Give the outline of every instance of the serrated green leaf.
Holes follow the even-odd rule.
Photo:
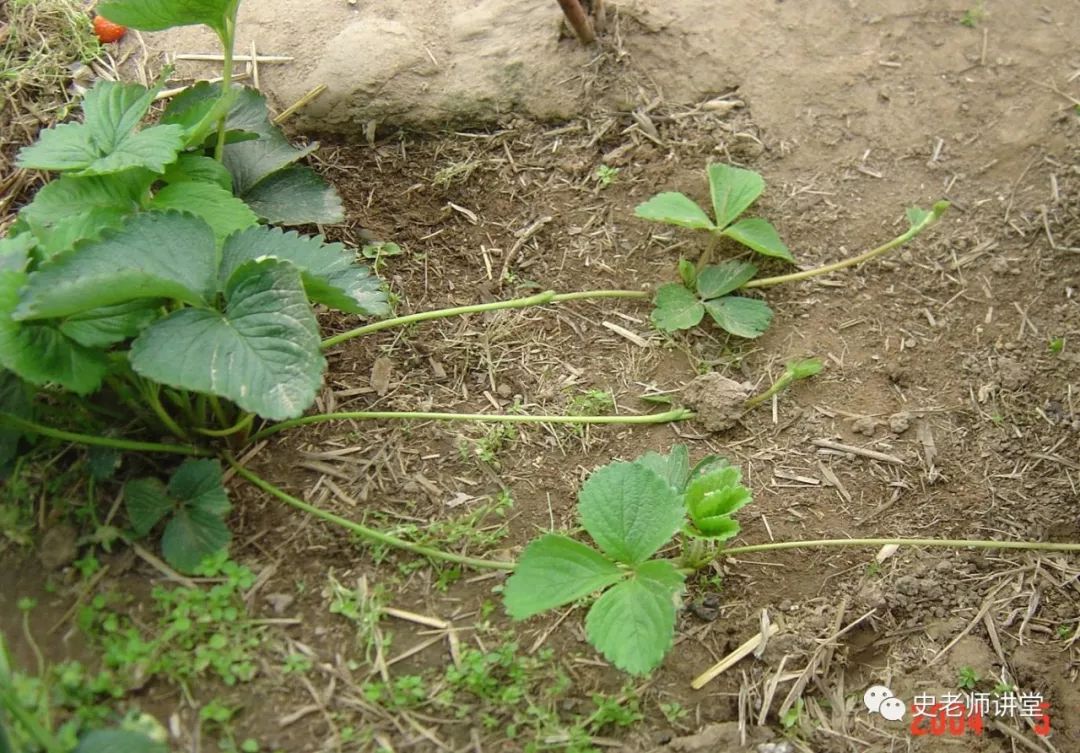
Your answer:
[[[17,160],[21,167],[44,170],[65,170],[87,176],[112,174],[134,168],[146,168],[158,173],[174,160],[183,144],[183,130],[171,125],[152,126],[139,131],[135,130],[151,105],[159,87],[148,89],[139,85],[100,80],[86,93],[83,101],[84,119],[83,123],[68,123],[41,132],[36,143],[21,150]]]
[[[220,282],[223,287],[237,268],[248,261],[261,258],[274,258],[291,263],[301,271],[306,293],[309,299],[341,311],[372,316],[381,316],[389,312],[389,304],[380,279],[372,274],[368,268],[355,263],[356,254],[339,243],[327,243],[319,236],[303,236],[293,231],[285,232],[277,228],[259,226],[233,236],[225,244],[220,272]]]
[[[664,192],[654,196],[636,207],[635,216],[644,219],[693,229],[712,230],[716,227],[701,207],[686,195],[678,192]]]
[[[514,620],[522,620],[547,610],[573,602],[617,582],[624,575],[618,567],[597,551],[577,541],[555,534],[548,534],[534,541],[525,549],[504,589],[504,600],[507,611]]]
[[[19,291],[27,281],[25,272],[0,271],[0,366],[13,372],[23,379],[35,385],[57,384],[82,396],[95,391],[100,386],[107,369],[106,357],[99,351],[86,348],[70,340],[49,323],[23,323],[14,320],[12,315],[19,302]]]
[[[92,140],[101,154],[108,154],[116,150],[126,137],[132,133],[149,110],[160,87],[149,89],[138,84],[102,80],[96,82],[83,98],[84,123],[90,132]]]
[[[55,256],[30,275],[16,314],[21,320],[61,317],[141,298],[169,298],[204,307],[217,291],[215,245],[211,228],[199,218],[174,212],[147,212],[135,216],[120,230],[100,240],[86,243],[73,250]]]
[[[115,23],[144,31],[160,31],[179,26],[192,25],[205,25],[223,34],[229,16],[236,4],[236,0],[131,0],[107,0],[98,4],[97,12]]]
[[[38,243],[37,249],[41,258],[48,259],[60,253],[71,250],[78,242],[97,240],[104,236],[107,232],[119,230],[124,224],[125,219],[130,215],[129,211],[113,207],[101,207],[67,215],[51,226],[38,228],[35,232]]]
[[[226,515],[231,508],[226,491],[223,485],[220,463],[216,460],[195,460],[189,459],[184,462],[172,476],[168,485],[168,492],[186,507],[193,510],[198,510],[220,516]]]
[[[105,175],[135,168],[145,168],[157,173],[163,172],[168,165],[174,162],[184,145],[184,133],[178,126],[164,126],[152,126],[131,134],[120,142],[112,152],[102,156],[74,174],[79,175]]]
[[[135,169],[105,177],[79,177],[64,175],[42,187],[34,196],[34,200],[20,211],[20,217],[26,220],[32,232],[48,246],[46,256],[64,250],[80,240],[99,237],[104,230],[119,226],[122,218],[137,211],[155,176],[149,170]]]
[[[725,228],[747,209],[763,193],[765,185],[763,178],[756,172],[718,163],[708,165],[707,171],[716,224],[716,228]]]
[[[726,261],[716,265],[707,266],[703,269],[697,279],[697,289],[698,295],[705,299],[711,299],[725,295],[743,286],[757,274],[757,267],[749,262],[735,261]]]
[[[666,456],[655,452],[648,452],[638,458],[634,462],[651,470],[666,481],[672,489],[678,493],[682,493],[690,471],[688,450],[684,445],[675,444]]]
[[[680,257],[678,264],[678,271],[684,286],[689,290],[694,290],[696,286],[697,276],[697,269],[693,262]]]
[[[906,210],[906,215],[909,225],[913,228],[919,226],[929,218],[931,214],[931,211],[924,210],[919,207],[911,207]]]
[[[33,235],[28,232],[23,232],[8,237],[0,238],[0,271],[24,272],[29,262],[30,254],[37,242]]]
[[[654,309],[650,317],[654,325],[661,330],[668,333],[683,329],[688,329],[699,324],[704,315],[704,309],[700,300],[690,291],[680,284],[670,283],[659,287],[654,298]]]
[[[227,547],[231,540],[231,533],[222,518],[217,515],[198,509],[184,507],[176,512],[166,525],[162,538],[161,547],[164,557],[169,564],[181,572],[191,574],[195,572],[204,559],[219,553]]]
[[[704,302],[705,308],[717,324],[726,331],[737,336],[750,339],[758,337],[767,330],[773,315],[771,310],[762,300],[735,296],[728,296]]]
[[[261,138],[229,145],[224,150],[224,163],[233,177],[233,184],[236,194],[242,197],[264,178],[279,170],[292,164],[318,148],[317,142],[302,148],[293,146],[278,127],[271,123],[265,97],[253,89],[245,88],[239,92],[227,119],[227,127],[256,132]]]
[[[315,223],[332,224],[343,222],[345,217],[342,201],[336,190],[308,166],[290,165],[265,177],[243,194],[243,199],[260,218],[270,223],[289,226]]]
[[[177,161],[168,167],[160,179],[168,184],[177,184],[189,181],[193,181],[213,184],[218,186],[232,194],[232,177],[228,170],[218,161],[203,155],[187,153],[180,155]]]
[[[721,541],[735,536],[739,530],[738,523],[731,519],[731,515],[752,501],[750,490],[741,484],[741,472],[737,467],[728,466],[698,477],[688,485],[685,500],[694,535]]]
[[[33,388],[14,373],[5,369],[0,369],[0,411],[20,418],[29,419],[32,415]],[[0,427],[0,467],[6,466],[17,454],[18,446],[23,434],[19,429]]]
[[[657,667],[673,644],[678,595],[682,587],[681,577],[670,563],[663,561],[653,561],[641,566],[636,577],[612,587],[597,600],[586,617],[586,634],[591,644],[619,669],[635,675],[645,675]]]
[[[270,259],[245,264],[233,273],[225,289],[226,312],[185,308],[151,324],[132,344],[130,355],[131,365],[138,374],[171,387],[222,396],[248,411],[273,420],[297,417],[313,402],[325,368],[317,322],[306,298],[298,269],[287,263]]]
[[[644,583],[647,587],[670,594],[672,603],[676,603],[675,597],[680,595],[684,586],[686,577],[671,560],[650,560],[638,566],[635,571],[635,577]]]
[[[764,219],[755,218],[738,221],[725,229],[723,234],[761,254],[766,256],[783,259],[794,263],[794,259],[788,247],[783,243],[773,225]]]
[[[144,734],[126,730],[114,729],[112,730],[99,730],[91,732],[82,737],[73,753],[168,753],[168,748],[165,744],[153,740]]]
[[[109,479],[113,476],[120,465],[122,457],[122,452],[112,447],[90,446],[87,450],[87,463],[90,476],[96,481],[104,481]]]
[[[145,478],[129,481],[124,486],[124,504],[132,530],[136,537],[144,537],[160,521],[177,508],[175,501],[169,498],[164,484],[154,478]]]
[[[60,321],[58,328],[63,334],[79,344],[91,348],[105,347],[134,337],[153,321],[161,315],[162,301],[154,299],[131,301],[89,310],[72,315]]]
[[[685,514],[681,498],[668,484],[666,480],[647,467],[628,462],[616,462],[603,467],[593,473],[582,486],[579,495],[579,512],[584,526],[603,552],[618,561],[632,565],[643,562],[669,541],[681,525]]]
[[[83,123],[65,123],[41,131],[36,142],[21,149],[16,160],[18,166],[26,169],[49,170],[71,170],[85,168],[101,155],[92,139],[90,131]]]
[[[227,237],[233,233],[258,224],[258,217],[242,200],[233,196],[232,192],[214,184],[203,182],[188,181],[165,186],[151,200],[149,209],[162,211],[173,210],[189,212],[199,217],[213,229],[216,245],[221,246]]]

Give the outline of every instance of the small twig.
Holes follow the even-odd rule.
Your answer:
[[[812,440],[812,444],[818,447],[848,453],[897,465],[905,465],[904,461],[892,455],[862,448],[829,440],[821,439]]]
[[[280,125],[293,115],[327,90],[326,84],[319,84],[274,118],[272,123]]]
[[[691,687],[697,691],[747,656],[754,652],[764,637],[771,637],[780,629],[776,623],[771,623],[766,633],[758,632],[712,667],[694,679],[691,683]]]
[[[595,34],[590,20],[578,0],[558,0],[568,22],[583,45],[592,44],[595,40]]]
[[[276,56],[260,55],[256,56],[240,55],[235,55],[232,59],[236,62],[252,62],[253,58],[256,63],[281,63],[290,62],[295,59],[290,56]],[[181,53],[172,56],[173,60],[194,61],[219,62],[224,61],[224,56],[219,54],[196,54],[198,53],[187,54]]]
[[[175,581],[188,588],[193,589],[199,588],[194,581],[177,572],[163,561],[136,543],[131,543],[131,546],[136,555],[164,575],[167,579]]]
[[[504,258],[499,278],[500,282],[507,279],[509,268],[515,259],[522,246],[545,225],[554,220],[553,216],[545,216],[540,218],[517,234],[518,238]]]

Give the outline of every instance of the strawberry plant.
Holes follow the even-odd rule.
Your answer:
[[[712,218],[692,199],[680,192],[664,192],[656,195],[636,208],[635,213],[640,218],[672,225],[709,232],[714,238],[728,238],[760,254],[794,262],[794,258],[772,224],[761,218],[738,219],[764,193],[765,183],[761,175],[753,171],[717,163],[708,165],[707,170],[713,213]]]
[[[711,246],[696,265],[685,259],[679,260],[678,269],[681,282],[661,285],[656,291],[651,321],[660,330],[669,333],[697,326],[707,313],[720,328],[733,335],[748,339],[757,338],[767,330],[774,314],[764,300],[736,294],[740,291],[805,279],[859,264],[907,242],[939,219],[949,205],[940,201],[930,212],[915,208],[908,209],[909,230],[888,243],[859,256],[814,269],[768,278],[756,278],[759,269],[751,261],[729,260],[714,265],[706,263],[712,252]],[[737,220],[741,215],[764,191],[764,181],[758,173],[721,164],[710,164],[707,169],[715,219],[710,218],[694,201],[682,193],[666,192],[658,194],[636,208],[635,215],[645,219],[688,228],[708,231],[714,239],[729,238],[760,254],[795,262],[771,223],[759,218]]]
[[[730,516],[751,501],[750,493],[741,483],[741,473],[722,459],[711,455],[691,468],[686,447],[677,444],[668,455],[649,453],[632,462],[614,462],[595,471],[581,487],[578,508],[583,527],[597,545],[597,549],[560,534],[545,534],[527,546],[505,588],[504,599],[508,613],[517,621],[600,593],[586,615],[586,635],[590,642],[618,668],[633,674],[646,674],[659,665],[672,644],[678,606],[687,574],[707,564],[715,554],[715,545],[738,534],[739,524]],[[654,556],[679,534],[683,540],[683,556],[679,561]]]

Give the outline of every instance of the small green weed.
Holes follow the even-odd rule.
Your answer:
[[[981,0],[974,6],[964,11],[960,21],[961,25],[970,28],[974,28],[985,18],[986,14],[985,3]]]
[[[960,689],[967,690],[974,690],[980,680],[980,677],[974,668],[970,666],[964,666],[959,669],[957,677],[957,684]]]
[[[496,468],[499,467],[499,453],[509,448],[513,441],[519,437],[518,430],[512,424],[491,424],[483,428],[481,436],[476,439],[463,439],[459,444],[459,451],[463,460],[475,458]]]
[[[354,624],[356,631],[356,641],[365,662],[370,663],[378,650],[388,648],[391,640],[390,636],[382,632],[379,626],[379,621],[384,600],[384,593],[381,586],[369,587],[366,577],[359,579],[355,588],[349,589],[339,582],[331,571],[328,575],[328,583],[322,594],[329,599],[329,613],[340,615]]]
[[[219,556],[206,560],[200,571],[203,576],[220,580],[210,587],[154,587],[152,596],[158,620],[151,632],[112,607],[123,599],[98,593],[78,614],[79,625],[100,647],[104,666],[124,678],[127,684],[139,686],[152,676],[161,676],[174,683],[183,684],[209,673],[229,685],[251,680],[256,673],[255,655],[261,643],[262,628],[250,622],[243,596],[255,581],[250,569]]]
[[[1060,354],[1064,351],[1066,342],[1064,337],[1056,337],[1049,340],[1048,347],[1049,351],[1055,355]]]
[[[673,725],[678,723],[684,718],[689,715],[689,711],[676,701],[660,703],[659,707],[661,712],[667,721]]]
[[[404,252],[398,244],[390,242],[372,242],[364,245],[361,250],[361,255],[372,262],[372,269],[375,274],[379,274],[384,264],[385,259],[402,255]]]
[[[601,189],[606,188],[616,181],[620,169],[609,166],[605,164],[601,164],[595,169],[594,176]]]

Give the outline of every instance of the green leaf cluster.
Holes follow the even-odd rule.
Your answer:
[[[614,462],[595,471],[581,487],[578,507],[582,525],[596,544],[595,548],[560,534],[549,533],[533,541],[525,550],[504,590],[505,609],[518,621],[601,592],[586,616],[586,635],[592,644],[619,669],[634,674],[645,674],[656,668],[672,645],[678,609],[686,576],[671,560],[653,558],[678,533],[719,540],[733,537],[739,528],[729,516],[750,501],[749,492],[739,484],[739,471],[713,455],[691,468],[686,448],[678,445],[667,455],[649,453],[632,462]]]
[[[765,183],[760,173],[715,162],[707,167],[713,213],[712,218],[692,199],[680,192],[664,192],[654,196],[636,208],[635,215],[644,219],[687,228],[707,231],[716,236],[729,238],[763,255],[794,262],[794,258],[772,224],[761,218],[738,219],[764,191]]]
[[[213,460],[187,460],[173,474],[167,485],[155,478],[138,479],[127,482],[124,487],[124,501],[133,534],[140,538],[146,535],[162,521],[166,520],[162,540],[162,551],[167,562],[181,572],[194,573],[205,558],[224,553],[232,536],[223,519],[231,508],[223,485],[220,464]]]
[[[670,332],[691,328],[699,324],[707,312],[716,324],[729,333],[744,338],[757,338],[766,331],[774,314],[763,300],[732,294],[757,275],[757,267],[749,262],[731,260],[707,266],[698,273],[690,262],[682,259],[680,266],[681,283],[671,283],[660,286],[656,292],[651,320],[661,331]]]
[[[312,304],[372,317],[389,312],[380,280],[344,246],[262,225],[341,221],[341,199],[316,173],[296,163],[316,147],[294,148],[270,119],[265,99],[251,88],[227,92],[205,83],[188,89],[169,104],[158,124],[139,127],[160,88],[100,81],[87,93],[84,101],[84,120],[44,131],[37,143],[20,151],[20,166],[61,172],[20,213],[11,235],[0,242],[0,401],[7,412],[19,413],[21,389],[10,388],[10,374],[33,386],[55,385],[78,395],[90,395],[112,377],[128,382],[137,402],[152,403],[161,387],[226,399],[244,411],[274,420],[299,416],[314,400],[325,366]],[[203,2],[150,4],[126,1],[111,4],[109,9],[139,15],[141,28],[156,28],[154,19],[206,23],[206,12],[233,12],[228,3]],[[225,115],[227,142],[221,163],[209,155],[209,128],[219,111]],[[0,434],[0,463],[12,450],[15,434]]]

